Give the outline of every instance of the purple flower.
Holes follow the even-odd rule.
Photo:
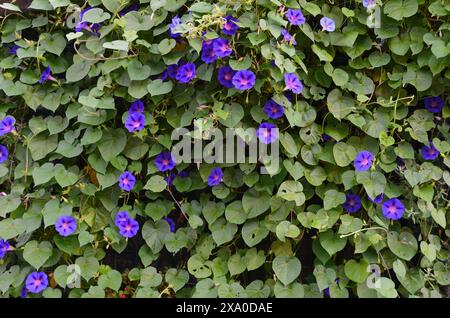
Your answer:
[[[274,99],[270,99],[266,101],[266,102],[263,109],[264,111],[268,116],[268,117],[273,119],[277,119],[283,116],[284,112],[284,108],[273,100]]]
[[[176,38],[180,36],[180,33],[174,33],[174,28],[175,28],[181,24],[181,19],[180,19],[177,14],[172,20],[169,29],[169,36],[172,38]]]
[[[368,9],[372,8],[376,6],[376,0],[363,0],[362,2],[364,7],[368,8]]]
[[[14,124],[15,126],[15,120],[14,118],[10,116],[7,116],[1,120],[0,123],[0,136],[2,136],[15,130]]]
[[[289,44],[296,45],[296,42],[295,37],[292,36],[287,30],[283,28],[281,31],[281,33],[285,42],[288,42]]]
[[[167,74],[170,78],[175,79],[176,77],[179,65],[177,64],[172,64],[167,67]]]
[[[17,51],[20,47],[18,45],[14,44],[10,46],[9,45],[8,54],[12,55],[16,55],[17,53]]]
[[[117,215],[116,216],[115,220],[115,224],[118,228],[119,227],[127,221],[130,217],[128,212],[126,211],[119,211]]]
[[[140,113],[132,113],[126,118],[125,122],[125,126],[129,132],[132,132],[139,131],[143,130],[146,122],[146,119],[144,115]]]
[[[227,35],[231,36],[235,34],[237,31],[239,27],[235,22],[239,22],[239,20],[238,19],[233,17],[229,15],[225,17],[225,19],[226,21],[222,28],[222,32]]]
[[[305,18],[303,15],[301,10],[289,9],[288,9],[286,13],[286,17],[291,24],[294,25],[300,25],[305,23]]]
[[[224,67],[219,68],[218,73],[218,80],[220,84],[227,88],[233,88],[234,86],[232,82],[233,76],[237,73],[231,67],[227,66],[222,66]]]
[[[365,150],[358,153],[354,160],[354,166],[357,172],[361,172],[364,171],[369,170],[372,165],[374,157],[371,152]]]
[[[421,150],[421,153],[424,160],[430,160],[430,161],[434,160],[438,157],[440,153],[435,147],[431,141],[429,144],[429,146],[423,146]]]
[[[189,177],[189,172],[188,170],[184,170],[182,171],[177,175],[181,178],[184,178]]]
[[[126,171],[122,173],[119,178],[119,185],[121,189],[128,192],[132,190],[135,184],[136,180],[135,176],[130,172],[128,171]]]
[[[118,15],[121,17],[130,12],[134,11],[138,11],[139,9],[139,4],[133,4],[129,6],[128,6],[122,10],[120,11]]]
[[[244,90],[251,89],[254,85],[256,80],[256,76],[255,75],[252,71],[248,70],[241,70],[236,72],[232,79],[232,83],[236,89],[240,90]]]
[[[143,113],[144,109],[144,105],[142,101],[139,99],[138,99],[132,103],[130,107],[129,112],[130,114],[139,113]]]
[[[383,193],[381,193],[375,197],[375,199],[370,198],[372,197],[367,196],[368,199],[372,202],[376,204],[378,204],[382,202],[383,200]]]
[[[278,136],[278,129],[275,124],[267,122],[262,122],[264,123],[261,123],[256,132],[256,134],[258,138],[261,142],[265,144],[269,144],[277,140]]]
[[[323,31],[333,32],[335,29],[335,23],[333,19],[326,17],[322,17],[320,21],[321,26]]]
[[[6,240],[0,239],[0,259],[3,259],[8,251],[9,251],[11,247],[8,241]]]
[[[331,140],[333,138],[327,134],[322,134],[322,141],[326,142]]]
[[[223,174],[222,169],[219,167],[215,167],[217,168],[213,168],[209,176],[208,177],[208,185],[210,186],[214,186],[220,184],[221,180],[222,182]]]
[[[139,229],[139,223],[135,220],[131,218],[128,218],[127,220],[122,223],[120,223],[118,227],[119,229],[120,234],[124,237],[129,238],[134,237],[137,233]]]
[[[64,215],[65,216],[60,216],[57,220],[55,224],[55,228],[58,233],[62,236],[66,237],[74,233],[77,227],[77,223],[76,219],[70,216]]]
[[[7,147],[3,146],[5,145],[0,145],[0,164],[1,164],[8,160],[8,155],[9,155]]]
[[[386,201],[382,204],[382,212],[385,217],[389,219],[396,220],[400,219],[402,216],[405,210],[405,208],[403,204],[400,200],[396,198],[393,198]]]
[[[437,113],[441,111],[444,106],[445,102],[444,101],[441,97],[436,96],[434,97],[428,97],[424,99],[424,105],[427,110],[433,113]]]
[[[24,285],[21,290],[21,298],[26,298],[27,296],[28,291],[26,287],[26,285]]]
[[[154,162],[159,171],[163,172],[165,171],[172,170],[175,166],[175,161],[171,152],[162,152],[155,158]]]
[[[168,217],[166,217],[162,219],[164,220],[168,223],[170,227],[170,230],[173,234],[175,231],[175,225],[176,227],[174,220]]]
[[[289,90],[296,94],[300,94],[302,92],[303,88],[302,82],[301,81],[295,73],[287,73],[284,75],[285,85],[285,89],[288,90]]]
[[[166,183],[170,186],[174,185],[173,184],[173,182],[177,175],[175,173],[171,173],[170,175],[165,178]]]
[[[189,62],[179,67],[177,71],[176,78],[180,83],[187,83],[194,79],[196,76],[196,67],[194,63]]]
[[[27,276],[25,284],[27,290],[32,293],[38,293],[44,290],[48,287],[48,279],[47,275],[43,272],[33,272]]]
[[[51,69],[52,68],[48,67],[44,69],[42,73],[39,81],[37,81],[41,84],[45,83],[48,80],[55,80],[55,79],[51,74]]]
[[[223,58],[224,57],[229,56],[232,52],[232,50],[229,45],[229,41],[226,39],[220,38],[218,38],[213,41],[213,50],[216,56]]]
[[[361,207],[361,200],[359,196],[355,194],[351,193],[347,193],[349,194],[346,194],[346,200],[342,206],[348,213],[353,213],[358,211]]]
[[[218,57],[216,54],[215,54],[212,43],[211,41],[211,45],[204,45],[203,44],[201,57],[202,61],[208,64],[212,63],[219,58]]]
[[[79,16],[79,20],[76,24],[75,27],[75,31],[77,32],[81,32],[82,30],[86,30],[93,33],[97,34],[101,26],[100,24],[96,23],[91,24],[87,22],[83,22],[83,18],[85,13],[90,10],[94,8],[91,7],[87,7],[87,8],[81,11]]]

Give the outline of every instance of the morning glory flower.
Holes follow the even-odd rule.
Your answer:
[[[326,17],[322,17],[320,21],[321,26],[323,31],[333,32],[335,29],[335,23],[333,19]]]
[[[189,176],[189,172],[188,170],[184,170],[182,171],[177,175],[181,178],[185,178]]]
[[[48,279],[47,275],[43,272],[32,272],[27,276],[25,284],[27,291],[31,292],[32,293],[38,293],[44,290],[48,287]]]
[[[132,218],[128,218],[127,220],[122,223],[120,223],[118,227],[119,229],[120,234],[124,237],[129,238],[134,237],[137,233],[139,229],[139,223],[135,220]]]
[[[286,17],[288,20],[292,25],[300,25],[305,23],[305,18],[303,15],[301,10],[292,9],[288,9],[286,13]]]
[[[223,66],[219,68],[218,73],[218,80],[221,85],[227,88],[233,88],[234,86],[232,82],[232,80],[233,76],[237,73],[231,67],[227,66]]]
[[[219,167],[215,167],[217,168],[213,168],[209,176],[208,177],[208,185],[210,186],[214,186],[220,184],[221,180],[222,182],[223,174],[222,169]]]
[[[176,79],[176,77],[179,66],[178,64],[172,64],[167,66],[167,74],[170,78],[175,79]]]
[[[126,171],[122,173],[119,178],[119,185],[121,189],[128,192],[132,190],[135,184],[136,180],[135,176],[130,172],[128,171]]]
[[[17,53],[17,51],[20,47],[18,45],[14,44],[8,47],[8,54],[12,55],[16,55]]]
[[[126,222],[130,217],[128,212],[126,211],[119,211],[117,215],[116,216],[115,221],[115,225],[118,227],[122,224]]]
[[[327,134],[322,134],[321,138],[323,142],[326,142],[332,140],[332,137]]]
[[[229,45],[229,41],[226,39],[220,38],[218,38],[213,41],[213,50],[216,56],[223,58],[224,57],[229,56],[232,52],[232,50]]]
[[[224,24],[222,28],[222,32],[227,35],[231,36],[235,34],[237,31],[239,27],[235,22],[239,22],[239,20],[229,15],[225,17],[226,22]]]
[[[9,153],[7,147],[3,146],[5,145],[0,145],[0,164],[1,164],[7,161],[8,159]]]
[[[283,40],[288,43],[293,45],[297,45],[296,44],[295,36],[294,38],[287,30],[283,28],[282,30],[281,28],[281,35],[283,36]]]
[[[6,256],[7,252],[12,248],[7,240],[0,239],[0,259],[2,259]]]
[[[15,119],[11,116],[7,116],[1,120],[0,123],[0,136],[2,136],[11,132],[15,130]]]
[[[353,213],[359,211],[362,206],[360,196],[357,195],[352,193],[348,193],[347,195],[346,193],[346,200],[342,206],[348,213]]]
[[[170,230],[173,234],[175,231],[176,226],[174,220],[168,217],[166,217],[162,219],[164,220],[168,223],[170,227]]]
[[[289,90],[296,94],[300,94],[302,92],[303,88],[302,82],[301,81],[295,73],[287,73],[284,75],[285,85],[285,90]]]
[[[218,57],[215,52],[213,46],[213,40],[207,40],[202,42],[202,52],[201,57],[202,61],[208,64],[212,63],[213,62],[218,59]]]
[[[84,22],[83,19],[85,13],[90,10],[94,8],[92,7],[87,7],[87,8],[81,11],[79,16],[79,20],[76,24],[75,27],[75,31],[77,32],[81,32],[82,30],[86,30],[93,33],[99,36],[98,32],[101,26],[101,24],[97,23],[92,23]]]
[[[265,144],[269,144],[277,140],[278,138],[278,130],[275,124],[267,122],[262,122],[264,123],[261,123],[256,132],[256,134],[258,138],[261,142]]]
[[[74,233],[77,227],[77,223],[76,219],[70,216],[64,215],[65,216],[60,216],[57,220],[55,224],[55,228],[56,230],[61,236],[66,237]]]
[[[48,79],[49,80],[55,81],[56,79],[52,76],[51,71],[51,67],[48,67],[44,69],[38,82],[41,84],[45,83]]]
[[[371,152],[365,150],[358,153],[354,160],[354,166],[357,172],[360,172],[369,170],[372,165],[374,157]]]
[[[368,9],[374,8],[376,5],[376,0],[363,0],[362,2],[364,7],[366,7]]]
[[[194,63],[189,62],[179,67],[177,71],[176,79],[181,83],[187,83],[194,79],[196,76],[196,67]]]
[[[174,33],[174,28],[175,28],[181,24],[181,19],[180,19],[177,14],[172,20],[169,29],[169,36],[172,38],[176,38],[180,36],[182,34],[178,33]]]
[[[372,202],[376,204],[378,204],[382,202],[383,200],[383,193],[381,193],[375,197],[375,199],[370,198],[372,197],[367,196],[368,199]]]
[[[120,11],[118,15],[121,17],[130,12],[134,11],[138,11],[139,9],[139,4],[134,4],[127,6],[127,7]]]
[[[169,152],[162,152],[155,158],[154,162],[159,171],[163,172],[165,171],[172,170],[175,166],[175,161],[173,155]]]
[[[263,109],[266,114],[267,114],[269,118],[273,119],[277,119],[283,116],[284,112],[284,109],[282,105],[280,105],[273,100],[274,99],[270,99],[266,101],[266,102]]]
[[[386,201],[382,204],[382,212],[385,217],[389,219],[396,220],[400,219],[402,216],[405,210],[405,208],[403,204],[400,200],[396,198],[393,198]]]
[[[251,89],[254,85],[256,80],[256,76],[255,75],[252,71],[248,70],[241,70],[236,72],[232,79],[232,82],[235,88],[239,90],[244,90]]]
[[[125,122],[125,126],[129,132],[134,132],[143,130],[146,122],[146,120],[145,116],[141,113],[132,113],[126,118]]]
[[[132,103],[130,107],[129,112],[130,114],[139,113],[143,113],[144,111],[144,106],[143,102],[139,99],[138,99]]]
[[[437,113],[441,111],[444,106],[445,102],[444,101],[441,97],[436,96],[434,97],[428,97],[424,99],[424,105],[427,110],[433,113]]]
[[[177,175],[175,173],[171,173],[170,175],[165,178],[166,183],[170,186],[174,185],[173,184],[173,182]]]
[[[434,160],[439,156],[440,152],[437,150],[432,142],[431,143],[430,141],[429,146],[423,146],[421,150],[421,153],[424,160],[430,160],[430,161]]]

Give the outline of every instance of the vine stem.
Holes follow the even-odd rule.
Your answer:
[[[355,234],[368,230],[384,230],[387,234],[388,232],[385,228],[381,227],[369,227],[371,228],[366,228],[362,229],[346,234],[340,235],[340,238],[342,238],[354,235]]]
[[[179,208],[181,212],[187,221],[188,220],[189,220],[188,216],[184,213],[180,204],[176,198],[174,196],[172,192],[172,191],[168,188],[166,189],[171,196],[172,198]]]

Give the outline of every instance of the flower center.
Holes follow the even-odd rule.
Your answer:
[[[390,213],[394,213],[396,210],[396,206],[395,205],[391,205],[388,210],[389,210]]]
[[[225,74],[224,77],[225,80],[230,80],[231,78],[231,74]]]
[[[362,159],[361,163],[362,161],[362,165],[368,165],[369,161],[367,158],[363,158],[365,159]]]
[[[41,286],[41,280],[39,279],[37,279],[34,281],[34,284],[37,288],[40,284]]]
[[[127,232],[130,232],[131,230],[131,226],[129,225],[128,224],[125,228]]]
[[[123,178],[123,183],[126,185],[130,184],[129,183],[129,181],[126,177],[124,180]]]
[[[165,166],[169,164],[169,161],[167,159],[163,159],[162,164]]]

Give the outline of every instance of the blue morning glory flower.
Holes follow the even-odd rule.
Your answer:
[[[163,172],[166,171],[171,170],[176,166],[175,161],[173,155],[169,152],[162,152],[155,158],[154,162],[159,171]]]
[[[444,100],[440,97],[436,96],[432,97],[428,97],[424,99],[424,105],[427,110],[433,113],[439,113],[443,108],[445,104]]]
[[[76,219],[70,216],[64,215],[65,216],[60,216],[57,220],[55,224],[55,228],[56,230],[61,236],[66,237],[74,233],[77,227],[77,223]]]
[[[361,200],[360,196],[352,193],[347,193],[346,196],[346,200],[342,206],[348,213],[354,213],[360,210],[362,206],[361,204]]]
[[[366,171],[370,169],[372,165],[374,157],[371,152],[365,150],[358,153],[354,160],[354,166],[357,172],[359,172]]]
[[[376,204],[378,204],[382,202],[383,200],[383,193],[381,193],[378,195],[373,199],[371,197],[367,196],[370,201]]]
[[[120,11],[118,15],[121,17],[130,12],[134,11],[138,11],[139,9],[139,4],[134,4],[127,6],[127,7]]]
[[[363,0],[362,2],[364,7],[368,8],[369,9],[370,9],[376,6],[376,0]]]
[[[0,259],[3,259],[6,255],[8,251],[9,251],[11,247],[8,241],[6,240],[0,239]]]
[[[44,290],[48,287],[48,279],[47,275],[43,272],[32,272],[27,276],[25,284],[27,290],[32,293],[38,293]]]
[[[424,160],[430,160],[430,161],[434,160],[439,156],[440,152],[435,147],[433,143],[431,142],[430,141],[429,146],[423,146],[421,150],[421,153]]]
[[[176,38],[180,36],[182,34],[178,33],[174,33],[174,29],[181,24],[181,18],[178,17],[178,15],[172,19],[169,29],[169,36],[172,38]]]
[[[7,147],[3,145],[0,145],[0,164],[1,164],[7,161],[8,159],[9,153]]]
[[[55,79],[51,74],[51,69],[52,68],[48,67],[44,69],[38,82],[41,84],[45,83],[48,80],[55,80]]]
[[[266,101],[266,102],[263,109],[266,114],[267,114],[269,118],[273,119],[277,119],[283,116],[284,112],[284,109],[282,105],[280,105],[273,100],[274,99],[270,99]]]
[[[181,83],[187,83],[194,79],[196,76],[196,67],[194,63],[189,62],[179,67],[177,71],[176,79]]]
[[[138,99],[132,103],[130,107],[129,112],[130,114],[139,113],[143,113],[144,111],[144,106],[143,102],[139,99]]]
[[[265,144],[269,144],[277,140],[278,138],[278,130],[275,124],[267,122],[262,122],[264,123],[261,123],[256,132],[257,137],[261,142]]]
[[[232,52],[232,50],[229,45],[229,41],[226,39],[220,38],[218,38],[213,41],[213,50],[216,56],[223,58],[224,57],[229,56]]]
[[[126,211],[119,211],[116,216],[115,221],[115,225],[118,227],[122,224],[126,222],[130,217],[128,212]]]
[[[172,64],[167,66],[167,74],[170,78],[175,79],[176,79],[176,77],[179,65],[177,64]]]
[[[132,218],[128,218],[127,220],[123,222],[118,225],[119,231],[122,236],[128,238],[134,237],[137,233],[139,229],[139,223],[135,220]]]
[[[305,23],[305,18],[303,15],[301,10],[292,9],[288,9],[286,13],[286,17],[291,24],[294,25],[300,25]]]
[[[130,172],[128,171],[126,171],[122,173],[119,178],[119,185],[121,189],[128,192],[132,190],[135,184],[136,180],[135,176]]]
[[[146,120],[145,116],[143,114],[139,113],[132,113],[126,118],[125,122],[125,126],[129,132],[134,132],[143,130],[145,126]]]
[[[213,168],[209,176],[208,177],[208,185],[210,186],[214,186],[220,184],[221,180],[222,182],[223,174],[222,169],[219,167],[215,167],[217,168]]]
[[[295,36],[294,38],[287,30],[283,28],[282,30],[281,28],[281,35],[283,36],[283,40],[288,43],[293,45],[297,45],[296,44]]]
[[[226,21],[222,28],[222,32],[227,35],[231,36],[235,34],[237,31],[239,27],[235,22],[239,22],[239,20],[238,19],[233,17],[229,15],[225,17],[225,19]]]
[[[400,200],[396,198],[393,198],[386,201],[382,204],[382,212],[385,217],[389,219],[396,220],[400,219],[402,216],[405,210],[405,208],[403,204]]]
[[[302,82],[301,81],[295,73],[287,73],[284,75],[285,85],[285,89],[288,90],[289,90],[296,94],[300,94],[302,92],[303,88]]]
[[[17,51],[20,47],[18,45],[14,44],[10,46],[9,45],[8,54],[12,55],[16,55],[17,53]]]
[[[227,66],[223,66],[219,68],[218,73],[218,80],[221,85],[227,88],[233,88],[234,86],[232,82],[232,79],[236,72],[231,67]]]
[[[335,29],[335,23],[333,19],[326,17],[322,17],[320,21],[321,26],[323,31],[333,32]]]
[[[166,217],[162,219],[164,220],[168,223],[170,227],[170,231],[173,233],[175,232],[176,226],[174,220],[168,217]]]
[[[203,61],[208,64],[213,63],[216,59],[217,61],[218,57],[215,52],[213,46],[213,40],[204,40],[202,44],[202,52],[201,57],[202,61]]]
[[[251,89],[254,85],[256,80],[256,76],[255,75],[252,71],[248,70],[241,70],[236,72],[232,79],[232,82],[235,88],[239,90],[244,90]]]
[[[2,136],[11,132],[15,130],[15,126],[14,126],[16,121],[15,120],[12,116],[7,116],[1,120],[0,123],[0,136]]]

